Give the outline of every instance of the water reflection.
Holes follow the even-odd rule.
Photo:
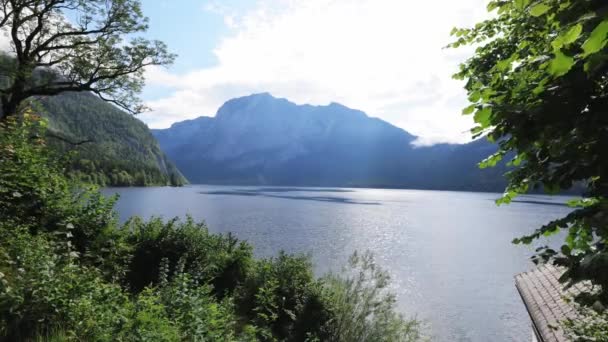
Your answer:
[[[341,189],[325,189],[313,188],[309,189],[301,188],[259,188],[255,189],[246,189],[226,190],[204,191],[199,192],[200,194],[209,195],[247,196],[259,196],[273,198],[296,200],[327,202],[348,204],[369,205],[380,205],[380,202],[374,202],[358,201],[351,198],[331,196],[311,196],[302,194],[298,195],[279,195],[279,193],[289,193],[296,192],[300,193],[305,192],[317,193],[322,192],[336,193],[347,192],[353,192],[353,190]]]

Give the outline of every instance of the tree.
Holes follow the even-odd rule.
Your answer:
[[[605,0],[493,0],[488,5],[488,10],[497,12],[493,18],[479,23],[473,28],[454,29],[452,33],[458,39],[449,46],[473,45],[477,47],[475,55],[463,63],[455,78],[465,80],[471,105],[463,110],[463,114],[473,114],[476,124],[472,131],[476,136],[486,135],[489,140],[498,143],[499,151],[480,163],[481,167],[493,166],[506,156],[514,156],[510,163],[512,170],[507,174],[509,185],[499,203],[508,203],[516,196],[534,188],[542,187],[551,195],[579,184],[586,189],[584,199],[568,202],[575,209],[569,215],[549,223],[514,242],[529,244],[539,237],[552,235],[561,230],[567,230],[567,236],[559,251],[544,246],[533,259],[537,262],[553,261],[568,268],[563,278],[573,283],[587,279],[603,286],[603,300],[608,301],[608,138],[608,5]]]
[[[143,73],[146,66],[171,64],[175,56],[167,51],[166,45],[159,41],[152,41],[136,36],[148,29],[148,19],[142,14],[140,0],[0,0],[0,32],[10,37],[11,55],[2,58],[12,59],[12,63],[4,63],[0,94],[2,109],[0,118],[16,114],[17,106],[30,97],[55,95],[67,91],[90,92],[132,113],[137,113],[144,109],[137,95],[143,86]],[[129,36],[131,41],[124,41]]]

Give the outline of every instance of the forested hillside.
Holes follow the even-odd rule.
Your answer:
[[[38,99],[40,113],[49,119],[49,128],[51,136],[48,140],[50,145],[65,153],[71,153],[70,174],[74,178],[104,186],[120,186],[183,185],[186,181],[174,164],[170,162],[145,124],[127,113],[89,93],[66,93],[56,96]]]

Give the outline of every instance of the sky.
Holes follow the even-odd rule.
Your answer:
[[[368,115],[383,119],[420,137],[418,144],[430,144],[443,142],[458,143],[470,140],[469,130],[473,124],[471,118],[460,115],[462,108],[466,106],[466,93],[461,82],[450,78],[461,62],[471,55],[471,49],[443,49],[451,40],[449,33],[454,26],[470,26],[488,17],[485,0],[191,0],[169,1],[143,0],[144,11],[150,18],[149,37],[164,40],[179,57],[171,68],[152,67],[146,72],[147,84],[143,97],[152,111],[138,116],[152,128],[165,128],[175,122],[202,116],[214,116],[218,108],[228,99],[266,91],[299,104],[308,103],[318,105],[334,102],[365,111]]]
[[[453,80],[451,76],[458,70],[458,64],[473,54],[472,48],[444,49],[452,40],[449,33],[453,27],[471,26],[489,16],[485,9],[488,0],[164,0],[142,0],[143,11],[150,19],[150,27],[145,37],[164,41],[179,56],[171,67],[152,67],[146,70],[146,84],[142,97],[151,111],[137,116],[152,128],[165,128],[176,122],[203,116],[213,116],[223,103],[232,98],[264,92],[301,104],[323,105],[336,102],[385,120],[419,137],[417,143],[423,145],[438,143],[462,143],[470,140],[469,129],[473,126],[472,117],[459,114],[467,104],[463,81]]]

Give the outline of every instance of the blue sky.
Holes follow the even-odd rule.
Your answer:
[[[146,70],[146,84],[142,97],[151,111],[137,116],[152,128],[165,128],[176,122],[203,116],[214,116],[218,108],[229,99],[263,91],[299,104],[322,105],[337,102],[389,122],[419,137],[418,144],[469,142],[472,117],[459,115],[467,102],[462,82],[451,78],[458,69],[458,64],[473,54],[471,47],[457,50],[443,48],[452,40],[449,33],[453,27],[471,26],[490,15],[485,11],[488,0],[438,0],[432,1],[410,0],[142,0],[144,13],[150,18],[150,27],[145,37],[164,41],[178,57],[174,65],[168,68],[151,67]],[[7,41],[0,39],[0,48],[6,48]]]
[[[145,14],[150,20],[150,27],[147,33],[147,37],[161,40],[169,44],[172,52],[178,55],[176,62],[168,70],[173,73],[182,74],[195,69],[211,67],[217,63],[217,59],[213,52],[214,47],[220,43],[220,38],[229,35],[231,30],[225,23],[221,8],[229,8],[235,11],[244,12],[253,8],[255,0],[226,0],[222,1],[224,7],[220,7],[216,1],[187,0],[142,0],[142,6]],[[146,101],[161,97],[171,90],[157,84],[147,86],[142,96]]]
[[[218,62],[212,51],[219,44],[221,37],[230,34],[230,30],[225,23],[221,8],[216,1],[186,0],[142,0],[143,12],[150,18],[150,26],[147,36],[170,43],[171,50],[180,56],[171,70],[178,73],[186,72],[195,68],[203,68],[212,66]],[[222,0],[222,6],[231,11],[245,12],[254,8],[255,0]]]
[[[143,0],[144,11],[150,18],[150,29],[146,36],[164,40],[179,57],[172,68],[151,68],[146,71],[147,83],[143,96],[152,111],[138,116],[152,128],[165,128],[175,122],[202,116],[214,116],[218,108],[228,99],[266,91],[297,103],[321,105],[336,102],[365,111],[368,115],[381,118],[420,137],[418,144],[466,142],[471,139],[468,131],[472,125],[472,118],[459,115],[466,104],[466,96],[462,83],[451,78],[460,63],[473,53],[471,49],[447,50],[442,48],[452,40],[449,33],[454,26],[470,26],[488,17],[485,0],[203,0]]]

